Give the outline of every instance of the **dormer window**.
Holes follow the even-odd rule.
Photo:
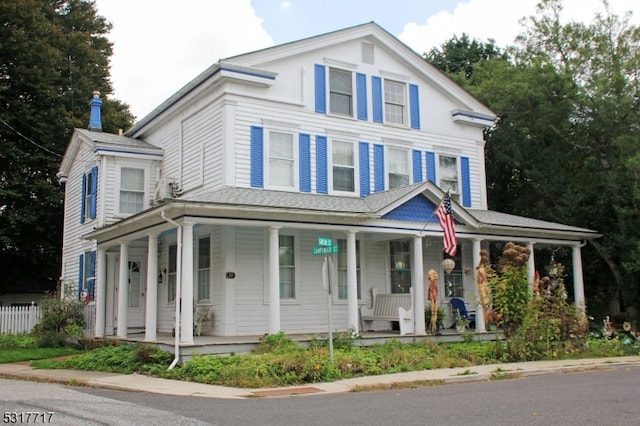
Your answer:
[[[439,167],[438,171],[439,175],[438,186],[444,191],[450,191],[452,195],[459,195],[458,167],[457,158],[452,156],[440,155],[439,158]]]
[[[329,73],[329,93],[330,101],[329,103],[330,113],[349,116],[353,116],[353,89],[352,72],[333,68],[330,68]]]
[[[385,122],[390,123],[404,125],[406,124],[406,120],[405,116],[406,112],[406,84],[399,82],[385,79],[384,84],[384,116]]]

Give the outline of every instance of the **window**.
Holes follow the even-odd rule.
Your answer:
[[[401,124],[405,124],[406,99],[405,90],[405,85],[406,84],[390,80],[384,80],[384,107],[385,121],[389,123]]]
[[[144,207],[144,182],[145,174],[144,169],[122,167],[120,177],[120,188],[119,213],[124,214],[133,214],[142,211]]]
[[[391,285],[392,293],[409,293],[411,286],[411,241],[408,240],[390,241],[390,255]]]
[[[349,116],[353,116],[353,91],[352,72],[341,70],[331,68],[329,72],[329,85],[330,107],[330,113]]]
[[[354,143],[334,141],[332,144],[332,176],[333,190],[336,191],[355,192],[355,166]]]
[[[167,279],[168,287],[167,285],[168,299],[167,297],[168,302],[174,302],[175,300],[176,287],[177,273],[177,244],[171,244],[168,248],[168,266]]]
[[[140,284],[141,274],[141,266],[140,262],[132,261],[128,261],[128,275],[129,279],[128,292],[128,308],[140,308],[141,304]]]
[[[95,271],[96,251],[88,251],[80,254],[79,274],[78,293],[79,299],[86,302],[94,300],[95,294]]]
[[[346,239],[338,239],[338,249],[339,251],[337,256],[338,280],[338,299],[347,299],[348,292],[347,259],[347,243]],[[356,259],[357,281],[357,295],[358,299],[361,299],[360,256],[360,242],[356,239]]]
[[[281,299],[293,299],[296,297],[295,290],[295,257],[294,236],[280,235],[279,238],[279,266],[280,282],[279,286]]]
[[[94,167],[87,173],[83,174],[82,178],[81,209],[80,222],[84,224],[86,220],[95,219],[96,217],[97,195],[97,190],[98,168]]]
[[[295,188],[295,168],[293,134],[271,131],[269,135],[268,168],[269,166],[269,184],[273,186],[291,188]]]
[[[210,264],[211,266],[210,256],[211,252],[210,247],[210,237],[203,237],[198,240],[198,266],[197,264],[198,272],[198,300],[208,300],[210,297]]]
[[[458,174],[457,159],[456,157],[440,155],[439,158],[439,186],[444,192],[449,191],[453,194],[459,194],[458,185]]]
[[[404,149],[388,148],[389,166],[388,168],[389,172],[388,176],[389,180],[389,189],[390,189],[409,184],[410,168],[409,151]]]
[[[455,264],[454,269],[449,273],[444,272],[445,297],[449,298],[451,297],[464,298],[464,290],[462,269],[461,262],[461,251],[459,246],[455,257],[453,257],[445,253],[443,259],[449,258],[454,260]]]

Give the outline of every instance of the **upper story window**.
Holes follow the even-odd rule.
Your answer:
[[[120,177],[119,214],[133,214],[142,211],[144,207],[144,189],[145,173],[144,169],[124,167],[121,167]]]
[[[295,238],[291,235],[279,235],[279,276],[280,280],[279,287],[281,299],[296,299],[295,264]]]
[[[329,69],[329,95],[330,99],[329,103],[330,113],[349,116],[353,116],[353,89],[352,72],[331,68]]]
[[[384,84],[384,116],[385,122],[404,125],[406,122],[406,84],[399,82],[385,79]]]
[[[268,159],[268,182],[270,187],[278,187],[288,189],[292,189],[296,187],[295,174],[295,147],[293,139],[293,134],[289,133],[270,131],[269,134]]]
[[[459,195],[458,176],[458,165],[457,158],[452,156],[440,155],[439,158],[439,166],[438,170],[439,174],[438,185],[443,191],[450,191],[454,195]]]
[[[354,143],[341,141],[332,141],[332,151],[331,155],[332,167],[332,187],[333,191],[340,191],[352,193],[356,191],[355,166],[355,156],[354,152],[355,148]]]
[[[410,170],[409,149],[388,148],[388,173],[389,189],[395,188],[401,186],[408,185],[410,181],[409,179],[410,175]]]
[[[88,220],[96,219],[97,195],[98,168],[94,167],[88,172],[82,175],[81,209],[80,222],[83,223]]]

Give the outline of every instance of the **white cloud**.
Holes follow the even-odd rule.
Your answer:
[[[98,12],[114,24],[109,38],[114,44],[114,53],[111,65],[111,74],[115,92],[115,97],[130,104],[132,112],[140,119],[201,72],[220,59],[273,45],[273,40],[262,27],[262,19],[256,16],[249,0],[226,0],[223,7],[219,1],[199,0],[186,0],[182,2],[163,0],[97,0]],[[134,93],[135,97],[127,95]]]
[[[291,7],[291,3],[289,1],[285,1],[283,2],[282,2],[280,6],[281,6],[282,9],[289,9]]]
[[[455,35],[460,36],[464,33],[483,41],[493,38],[498,46],[503,47],[513,44],[515,38],[523,29],[519,22],[523,18],[535,15],[538,0],[467,0],[460,2],[452,13],[444,11],[430,17],[424,22],[410,22],[406,24],[402,32],[398,37],[405,43],[420,54],[428,51],[434,47],[438,47]],[[581,22],[591,22],[597,11],[604,11],[601,0],[564,0],[563,19]],[[640,11],[637,0],[609,0],[612,10],[620,16],[630,9],[634,11],[633,21],[636,25],[640,20]]]

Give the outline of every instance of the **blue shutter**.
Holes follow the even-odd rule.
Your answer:
[[[311,165],[310,142],[310,134],[299,134],[299,155],[300,159],[299,172],[299,183],[301,192],[311,192]]]
[[[360,120],[368,120],[368,113],[366,81],[366,75],[361,73],[356,73],[356,81],[357,103],[357,118]]]
[[[315,112],[320,113],[326,114],[326,85],[325,66],[317,64],[315,64]]]
[[[250,139],[251,137],[250,168],[250,181],[251,187],[264,188],[264,168],[263,164],[264,162],[263,127],[251,126]]]
[[[383,122],[383,105],[382,86],[382,82],[381,78],[376,76],[372,76],[372,99],[373,117],[373,121],[381,123]]]
[[[91,168],[91,182],[90,195],[91,193],[90,200],[90,210],[89,214],[91,219],[96,219],[97,196],[97,192],[98,170],[98,166]]]
[[[416,129],[420,129],[420,122],[419,99],[419,91],[418,86],[414,84],[409,84],[410,109],[410,116],[411,128]]]
[[[84,279],[84,255],[80,253],[79,258],[79,266],[78,271],[79,269],[78,278],[78,300],[81,300],[81,292],[83,291]]]
[[[86,200],[85,193],[86,195],[87,175],[83,173],[82,178],[81,203],[80,222],[81,224],[85,222],[85,206]]]
[[[384,146],[377,143],[374,147],[374,191],[379,192],[384,191],[385,187],[384,155]]]
[[[88,253],[89,255],[89,272],[88,270],[90,280],[89,279],[87,291],[90,296],[90,300],[94,300],[95,296],[94,291],[95,291],[96,273],[95,274],[96,268],[96,251],[92,251]]]
[[[462,191],[462,202],[464,207],[471,207],[471,198],[470,175],[470,166],[468,157],[461,157],[461,169]]]
[[[427,172],[427,180],[435,184],[436,182],[436,176],[435,157],[435,153],[433,152],[426,152]]]
[[[328,192],[328,175],[327,138],[324,136],[316,136],[316,189],[318,193],[327,194]]]
[[[412,150],[413,162],[413,177],[414,183],[423,182],[422,169],[422,152],[418,150]]]
[[[370,186],[370,163],[369,144],[366,142],[359,142],[359,151],[360,173],[360,195],[363,197],[367,196],[371,193]]]

